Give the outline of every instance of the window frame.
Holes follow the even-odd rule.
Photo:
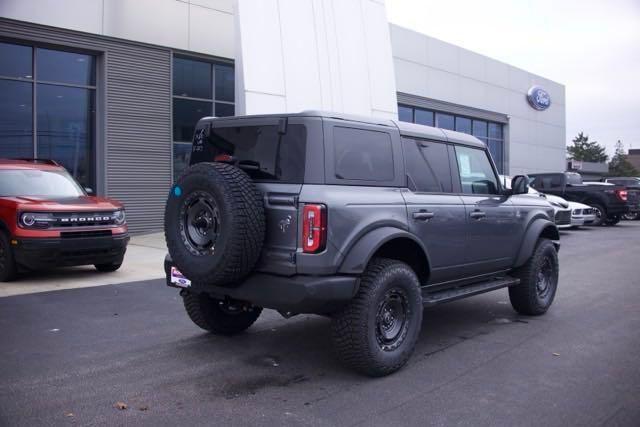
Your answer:
[[[171,181],[175,183],[175,168],[176,164],[175,159],[175,147],[178,145],[182,147],[191,146],[193,141],[193,134],[189,141],[179,141],[174,138],[174,99],[180,99],[190,101],[197,101],[211,103],[211,108],[212,116],[215,116],[216,104],[224,104],[233,106],[235,116],[236,110],[236,100],[234,96],[234,102],[219,100],[216,99],[216,65],[229,66],[235,71],[235,61],[221,58],[216,58],[186,53],[175,50],[171,52],[170,81],[170,132],[170,139],[171,143],[170,150],[171,164],[170,169]],[[174,95],[174,77],[175,73],[174,60],[176,57],[182,59],[208,63],[211,67],[211,98],[203,98]],[[234,92],[236,82],[234,80]]]
[[[104,75],[103,66],[103,59],[104,51],[88,49],[74,46],[53,44],[34,40],[26,40],[0,37],[0,42],[10,44],[28,47],[31,49],[31,78],[0,75],[0,80],[23,82],[31,84],[32,130],[32,157],[38,159],[38,106],[37,97],[39,84],[84,89],[93,91],[94,105],[95,110],[92,131],[89,135],[91,144],[91,152],[89,158],[91,166],[91,171],[88,185],[97,190],[95,194],[100,194],[103,189],[103,176],[104,168],[97,159],[104,159],[104,146],[101,137],[104,124],[102,119],[104,97],[103,90],[100,85]],[[38,79],[37,70],[38,65],[37,58],[37,49],[44,49],[90,56],[94,62],[94,84],[90,85],[42,80]]]

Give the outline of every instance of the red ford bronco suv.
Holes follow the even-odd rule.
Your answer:
[[[0,282],[12,280],[20,269],[37,269],[58,266],[94,265],[98,271],[108,272],[117,270],[121,266],[129,238],[123,205],[115,200],[91,196],[75,181],[63,167],[51,160],[36,160],[26,159],[14,160],[0,159]]]

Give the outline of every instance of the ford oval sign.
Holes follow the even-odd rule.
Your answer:
[[[549,93],[542,88],[538,86],[532,86],[528,91],[527,95],[527,99],[529,103],[533,108],[537,110],[542,111],[546,109],[551,105],[551,101]]]

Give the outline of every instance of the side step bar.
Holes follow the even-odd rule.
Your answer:
[[[476,295],[506,287],[514,286],[520,283],[520,279],[507,276],[493,279],[483,282],[476,283],[469,285],[439,291],[429,292],[427,290],[423,290],[423,305],[434,305],[459,299],[470,296]]]

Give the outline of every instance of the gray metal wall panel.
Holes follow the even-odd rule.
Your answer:
[[[399,92],[398,91],[397,96],[398,103],[401,104],[449,113],[477,118],[506,124],[508,121],[508,116],[505,114],[464,106],[443,101],[435,100],[415,95]]]
[[[102,78],[98,85],[104,99],[98,100],[102,113],[98,120],[103,120],[102,130],[96,135],[97,153],[97,162],[103,162],[105,179],[98,187],[106,194],[123,202],[127,210],[129,225],[132,233],[162,230],[164,207],[167,193],[172,181],[171,172],[171,49],[135,43],[122,40],[0,18],[0,37],[89,50],[101,56],[103,69],[97,73]]]

